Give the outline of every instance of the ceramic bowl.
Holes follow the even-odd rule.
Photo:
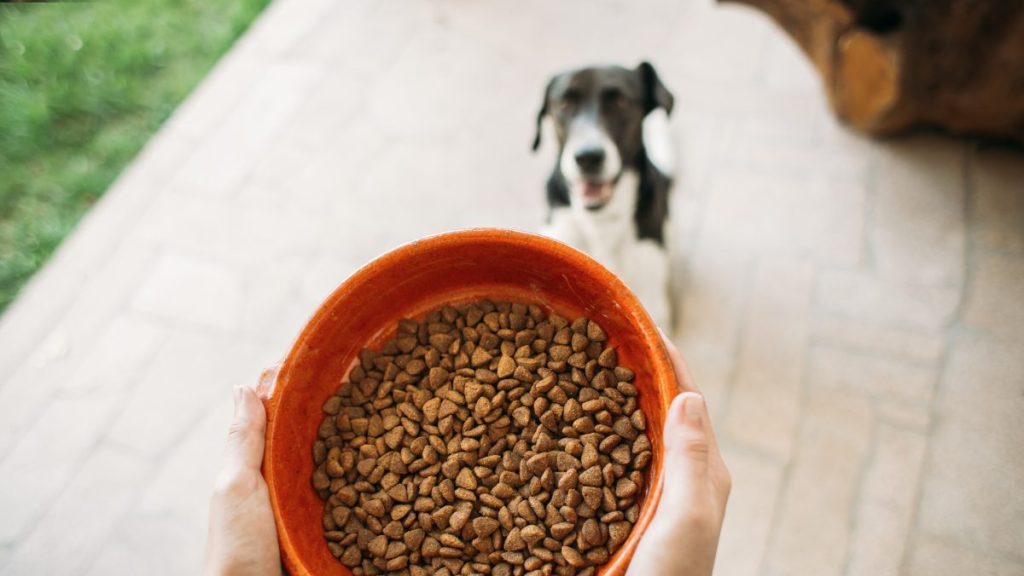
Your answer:
[[[676,376],[657,328],[632,292],[613,274],[582,252],[545,237],[505,230],[483,229],[448,233],[419,240],[396,249],[367,264],[345,281],[324,301],[301,332],[281,365],[261,381],[259,392],[264,399],[268,420],[263,472],[268,484],[285,566],[292,576],[347,576],[352,573],[328,552],[321,524],[323,504],[310,484],[314,466],[311,451],[322,418],[321,405],[336,391],[363,347],[378,347],[395,334],[398,319],[419,317],[443,304],[468,302],[484,298],[534,303],[570,319],[585,315],[601,324],[618,353],[619,363],[634,370],[639,404],[647,417],[647,431],[653,450],[640,517],[627,541],[597,573],[603,575],[622,576],[659,500],[663,459],[662,431],[668,406],[677,391]]]

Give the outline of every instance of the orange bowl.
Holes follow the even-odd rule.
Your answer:
[[[619,363],[635,371],[639,405],[647,419],[647,433],[653,449],[640,516],[629,538],[597,573],[612,576],[624,574],[638,542],[654,514],[661,493],[663,461],[662,432],[669,403],[677,392],[676,375],[655,325],[633,293],[618,278],[587,255],[561,243],[541,236],[503,230],[477,229],[429,237],[401,247],[369,263],[341,284],[322,304],[299,335],[281,366],[261,381],[259,392],[265,403],[268,420],[263,472],[268,484],[284,563],[291,576],[348,576],[352,573],[328,552],[322,529],[323,504],[310,483],[314,467],[311,450],[322,418],[321,406],[338,388],[363,347],[378,348],[395,334],[398,319],[419,317],[444,304],[486,299],[534,303],[570,319],[585,315],[601,324],[618,353]]]

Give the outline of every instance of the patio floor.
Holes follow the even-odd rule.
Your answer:
[[[261,369],[280,357],[310,311],[348,273],[380,252],[427,233],[487,224],[535,231],[544,217],[542,185],[555,153],[550,140],[535,157],[528,150],[544,80],[553,72],[582,63],[652,60],[677,98],[673,119],[681,176],[673,201],[681,315],[677,341],[708,400],[736,482],[719,554],[718,575],[1011,576],[1024,572],[1024,154],[939,136],[920,136],[880,143],[849,133],[833,120],[810,67],[791,42],[762,15],[740,6],[681,0],[468,1],[276,0],[157,135],[0,321],[0,575],[182,575],[198,573],[205,533],[207,502],[230,415],[230,386],[254,382]]]

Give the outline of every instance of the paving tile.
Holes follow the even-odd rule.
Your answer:
[[[280,351],[267,349],[264,344],[233,338],[221,338],[184,332],[175,332],[170,335],[152,362],[149,370],[135,387],[119,416],[110,423],[107,438],[123,446],[127,446],[151,457],[163,455],[183,438],[207,412],[209,404],[225,396],[235,384],[249,384],[255,382],[263,368],[276,360]]]
[[[796,576],[824,576],[842,574],[851,534],[851,513],[856,497],[861,468],[867,456],[872,426],[871,412],[866,400],[847,393],[836,391],[812,391],[809,396],[804,411],[799,443],[789,476],[762,574]]]
[[[348,230],[369,244],[388,249],[423,236],[453,229],[486,226],[498,226],[523,230],[538,230],[544,221],[546,211],[540,178],[532,186],[521,176],[495,179],[492,186],[481,186],[479,174],[501,174],[504,158],[492,156],[488,147],[467,139],[459,139],[447,146],[404,142],[387,148],[381,158],[371,166],[354,192],[339,198],[334,231],[335,238]],[[509,197],[514,199],[516,210],[509,210]],[[475,166],[480,172],[467,171],[466,166]],[[415,190],[424,192],[410,193],[410,183],[414,183]]]
[[[685,9],[674,24],[674,32],[670,36],[671,40],[662,53],[668,55],[666,68],[677,74],[735,85],[749,85],[762,77],[765,63],[764,52],[767,45],[785,42],[789,40],[773,33],[773,23],[762,14],[742,6],[691,2],[685,5]],[[710,44],[718,47],[714,58],[708,58],[705,51]]]
[[[175,111],[165,124],[165,128],[181,134],[187,134],[194,143],[208,138],[223,125],[255,85],[264,82],[269,69],[266,61],[231,50],[218,62],[212,70]],[[195,149],[194,144],[190,149],[190,153],[194,153]]]
[[[751,301],[739,351],[737,373],[730,399],[724,429],[730,438],[743,445],[764,450],[781,459],[789,458],[801,415],[802,382],[812,273],[810,265],[794,262],[762,263],[757,269]]]
[[[95,560],[87,571],[81,573],[87,576],[97,576],[145,574],[149,576],[174,576],[201,573],[206,531],[198,531],[173,518],[155,517],[129,517],[122,521],[112,533],[107,543],[100,549],[96,551]]]
[[[234,199],[168,194],[155,201],[141,218],[132,236],[167,247],[179,248],[183,252],[228,264],[255,265],[280,257],[306,253],[315,250],[321,229],[328,224],[322,214],[291,203],[284,196],[260,195],[249,193],[244,204]],[[188,234],[182,234],[182,229],[190,230]],[[250,191],[248,186],[240,194]]]
[[[3,404],[5,426],[22,425],[16,428],[5,428],[3,457],[0,462],[0,503],[6,512],[0,521],[0,543],[22,533],[44,509],[47,499],[58,493],[75,472],[79,464],[109,425],[109,420],[117,414],[144,368],[152,359],[163,338],[163,331],[145,320],[123,316],[114,320],[107,331],[99,335],[92,349],[82,354],[85,358],[69,377],[48,390],[42,386],[33,387],[18,380],[3,391],[20,394],[15,400]],[[36,497],[29,499],[20,497],[30,490]]]
[[[818,94],[822,88],[822,81],[813,64],[802,51],[798,44],[787,35],[777,29],[768,35],[762,50],[761,60],[764,73],[764,83],[766,88],[772,90]],[[766,19],[767,15],[758,14]]]
[[[872,452],[868,460],[854,516],[854,524],[846,572],[846,576],[895,576],[899,574],[914,517],[921,471],[928,437],[922,433],[908,431],[882,424],[875,429]]]
[[[957,543],[929,537],[924,537],[915,543],[907,568],[903,573],[909,576],[961,576],[967,574],[974,576],[1024,576],[1024,562],[995,557],[985,553],[968,549]]]
[[[872,323],[859,318],[823,313],[814,315],[811,328],[813,342],[825,344],[867,354],[903,359],[924,365],[933,365],[940,360],[945,349],[945,340],[943,334],[936,330],[912,330]]]
[[[165,336],[165,330],[151,321],[130,315],[121,315],[113,320],[108,330],[99,337],[95,345],[80,365],[63,384],[63,390],[73,394],[83,394],[98,391],[117,391],[131,386],[152,359]]]
[[[335,161],[335,169],[348,178],[316,183],[333,185],[343,190],[352,175],[362,164],[350,164],[351,159],[367,157],[375,150],[356,138],[368,140],[381,137],[377,128],[367,135],[367,130],[359,131],[359,127],[368,125],[365,119],[368,95],[365,90],[353,89],[354,75],[341,65],[335,65],[336,69],[313,88],[306,102],[298,108],[279,134],[254,163],[253,171],[247,181],[246,188],[254,185],[281,190],[283,198],[289,206],[294,202],[293,196],[302,190],[298,188],[299,180],[311,163],[311,158],[322,153],[328,154]],[[312,198],[311,194],[303,193],[303,199]]]
[[[818,310],[846,319],[855,319],[881,326],[934,332],[943,329],[953,320],[960,298],[961,287],[955,286],[929,286],[916,284],[903,279],[886,278],[875,272],[835,269],[822,271],[817,278],[814,300]]]
[[[708,399],[708,404],[713,413],[723,406],[735,365],[736,352],[744,318],[744,307],[751,282],[751,270],[746,258],[722,252],[697,252],[687,262],[688,268],[679,309],[675,343],[686,359],[697,384]]]
[[[296,44],[304,38],[314,34],[319,24],[335,3],[328,0],[277,0],[268,6],[252,24],[243,38],[233,47],[233,51],[241,56],[268,59],[288,54]]]
[[[875,399],[875,407],[877,420],[906,430],[912,430],[928,434],[932,420],[931,405],[917,401],[893,399]]]
[[[175,187],[190,194],[230,197],[251,171],[254,162],[271,143],[295,111],[306,99],[313,86],[323,78],[323,71],[314,66],[270,62],[260,79],[250,81],[242,99],[229,109],[220,125],[202,140],[174,178]]]
[[[1019,556],[1024,547],[1024,500],[1020,492],[1020,471],[1024,469],[1024,421],[1020,416],[1024,411],[1024,358],[1019,354],[1020,341],[1002,341],[986,337],[962,336],[954,343],[941,384],[935,427],[925,473],[918,527],[919,533],[957,542],[985,554]]]
[[[979,248],[1019,255],[1024,254],[1024,175],[1024,161],[1018,151],[996,148],[987,148],[974,151],[970,164],[970,182],[971,190],[969,207],[971,220],[970,235]]]
[[[333,239],[345,238],[339,249],[351,244],[351,236],[345,236],[345,216],[363,208],[348,201],[356,192],[372,166],[380,161],[389,142],[387,136],[361,110],[340,130],[309,128],[321,136],[308,152],[300,152],[302,148],[283,138],[277,146],[269,148],[241,191],[239,200],[246,202],[252,200],[259,209],[269,208],[283,212],[277,216],[283,226],[293,222],[292,214],[302,215],[306,229],[296,230],[296,239],[305,239],[308,232],[315,231],[322,235],[318,240],[318,248],[329,243],[328,236],[333,233]],[[295,153],[302,155],[301,160],[294,160]],[[235,204],[227,202],[227,208],[232,208]],[[287,153],[278,149],[289,148]],[[269,158],[276,155],[282,158]]]
[[[460,30],[441,26],[431,26],[414,36],[409,47],[368,94],[368,111],[387,133],[409,139],[444,140],[460,130],[487,122],[498,123],[508,107],[516,104],[514,95],[502,88],[518,78],[519,64],[513,61],[503,60],[499,54],[489,46],[476,41]],[[537,100],[531,100],[531,106],[538,106],[543,83],[537,83]],[[524,133],[531,128],[529,121],[518,123]],[[523,137],[520,145],[525,153],[528,139]],[[410,105],[410,94],[415,94],[415,105]],[[488,78],[490,82],[480,85],[481,78]]]
[[[593,62],[620,63],[633,66],[641,58],[651,58],[679,52],[669,44],[676,39],[672,34],[688,21],[684,16],[688,7],[679,2],[649,1],[644,3],[644,10],[628,9],[616,2],[591,2],[583,10],[570,3],[554,3],[541,0],[531,0],[515,5],[462,3],[443,4],[435,20],[472,34],[478,42],[508,52],[507,58],[528,62],[537,74],[544,75]],[[530,86],[543,86],[544,76],[539,76]],[[523,50],[523,38],[530,38],[530,50]],[[624,34],[623,30],[643,31],[643,34]],[[575,26],[566,26],[565,22],[575,22]]]
[[[297,334],[297,327],[293,330],[282,330],[278,321],[282,313],[308,275],[312,273],[312,258],[301,256],[283,256],[246,267],[242,272],[244,287],[241,303],[241,320],[239,324],[239,334],[243,337],[267,344],[269,349],[286,349]],[[313,306],[300,318],[304,320],[316,310]]]
[[[863,220],[865,209],[865,187],[856,183],[807,180],[791,176],[742,173],[722,173],[713,181],[699,242],[707,248],[722,246],[745,250],[751,253],[778,256],[811,258],[840,265],[854,265],[860,262],[863,245]]]
[[[719,167],[732,152],[722,132],[720,119],[680,106],[672,112],[671,122],[676,161],[675,181],[671,192],[670,209],[672,223],[676,226],[676,235],[673,241],[679,250],[687,255],[696,243],[703,221],[703,214],[709,195],[709,181],[717,175]]]
[[[207,412],[180,442],[165,452],[142,488],[140,496],[123,518],[87,573],[92,575],[148,573],[162,575],[199,574],[206,537],[207,515],[212,486],[222,460],[227,428],[231,418],[230,392],[225,388],[207,406]],[[150,569],[154,557],[165,560]]]
[[[881,160],[874,198],[873,221],[869,237],[875,264],[882,277],[903,281],[916,286],[948,286],[958,288],[962,285],[965,242],[964,145],[950,139],[922,135],[891,143]]]
[[[728,166],[751,173],[771,176],[797,174],[803,180],[824,181],[833,186],[839,183],[864,186],[869,179],[869,174],[874,164],[875,155],[863,154],[850,154],[849,150],[839,146],[826,146],[818,142],[799,142],[790,144],[784,141],[767,146],[763,139],[742,139],[737,142],[738,146],[733,150]]]
[[[59,383],[39,379],[39,373],[54,372],[41,369],[31,363],[27,363],[6,381],[0,391],[0,459],[5,458],[16,446],[41,412],[56,393]],[[60,339],[50,342],[59,350],[66,346],[66,340]],[[57,378],[73,369],[68,367],[59,371]],[[73,363],[65,359],[63,363],[70,364]],[[45,367],[52,368],[52,364]]]
[[[936,370],[896,360],[824,346],[814,346],[809,349],[807,381],[812,387],[846,390],[872,398],[928,406],[938,377]]]
[[[240,320],[240,301],[243,287],[237,271],[232,270],[220,262],[170,251],[162,256],[152,273],[131,301],[132,310],[150,314],[168,322],[226,332],[236,329]]]
[[[25,535],[61,491],[75,475],[105,429],[108,420],[122,401],[123,395],[115,393],[98,393],[84,396],[59,396],[49,401],[45,409],[33,413],[34,424],[0,463],[0,507],[4,512],[0,519],[0,542],[12,542]]]
[[[123,310],[125,301],[151,267],[152,247],[139,244],[125,244],[117,249],[88,279],[82,279],[78,287],[78,298],[56,316],[58,320],[47,323],[45,337],[33,347],[23,351],[22,362],[3,376],[4,381],[0,390],[0,458],[7,454],[43,409],[56,391],[65,384],[81,363],[88,357],[96,342],[97,336],[105,331],[114,317]]]
[[[749,89],[749,84],[738,83],[727,78],[713,78],[708,75],[684,74],[678,75],[677,105],[680,109],[716,118],[729,142],[728,153],[738,151],[750,142],[759,144],[763,147],[809,145],[820,141],[816,134],[821,116],[828,111],[827,103],[817,93],[798,90],[769,90],[759,86],[756,90]],[[671,69],[674,58],[668,58],[669,78],[676,75]],[[744,43],[747,49],[755,48],[754,43]],[[699,26],[704,24],[698,20],[691,24]],[[691,56],[701,58],[698,53]],[[726,70],[725,75],[734,73]]]
[[[753,576],[758,575],[771,533],[771,524],[782,485],[783,465],[768,459],[725,445],[723,455],[733,479],[733,487],[729,500],[727,513],[718,550],[714,572],[718,576]]]
[[[93,560],[97,551],[106,541],[112,530],[142,487],[150,465],[138,457],[120,450],[102,447],[89,457],[66,490],[54,501],[49,511],[28,537],[18,545],[9,563],[0,573],[4,576],[26,574],[43,576],[81,573]]]
[[[979,254],[973,263],[971,281],[967,289],[967,300],[964,315],[964,322],[966,326],[1020,342],[1024,342],[1024,305],[1018,288],[1024,283],[1024,257],[1009,256],[998,254]]]
[[[181,442],[164,453],[154,475],[149,479],[140,499],[132,511],[131,518],[171,517],[181,520],[190,532],[205,534],[209,501],[216,476],[222,462],[226,437],[232,414],[231,398],[228,390],[224,390],[214,401],[209,402],[208,411]]]
[[[439,7],[434,3],[417,2],[383,3],[366,0],[354,0],[343,3],[332,2],[329,9],[320,15],[318,27],[303,37],[296,38],[285,54],[288,59],[317,62],[338,73],[338,78],[346,82],[357,92],[364,92],[373,84],[378,83],[383,75],[406,50],[421,27],[436,17]],[[303,2],[294,2],[293,5],[301,6]]]

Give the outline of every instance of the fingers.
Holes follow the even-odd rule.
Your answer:
[[[678,385],[681,391],[686,392],[700,392],[694,383],[693,380],[684,364],[678,351],[672,342],[662,333],[662,338],[671,360],[675,371]]]
[[[692,495],[692,491],[705,485],[714,447],[710,429],[710,422],[703,398],[700,394],[693,392],[684,392],[676,397],[670,406],[664,432],[665,456],[665,494],[667,498]]]
[[[225,472],[259,471],[263,456],[266,416],[263,404],[251,388],[236,385],[233,391],[235,408],[233,421],[230,425],[226,450]]]

